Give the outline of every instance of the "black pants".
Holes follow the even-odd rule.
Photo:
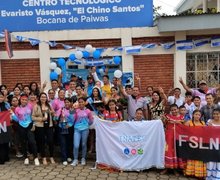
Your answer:
[[[27,158],[27,148],[29,144],[30,149],[33,154],[34,158],[38,157],[37,156],[37,148],[35,139],[34,134],[31,130],[32,126],[32,122],[27,128],[25,128],[19,125],[18,131],[21,139],[22,151],[22,152],[24,156],[24,158]]]
[[[2,143],[4,144],[0,144],[0,164],[4,164],[5,162],[9,160],[9,143]]]
[[[73,156],[73,128],[72,127],[68,128],[68,134],[61,134],[62,130],[60,127],[59,130],[60,145],[61,151],[61,157],[62,161],[67,161],[67,158],[72,158]]]
[[[49,128],[43,127],[36,127],[35,130],[35,134],[36,138],[37,146],[42,158],[45,157],[46,157],[45,150],[45,145],[48,144],[50,157],[53,157],[54,150],[53,133],[53,127],[47,127]]]

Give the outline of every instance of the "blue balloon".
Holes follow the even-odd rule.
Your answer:
[[[61,58],[60,58],[58,60],[58,65],[62,67],[65,66],[65,62],[66,64],[65,59]]]
[[[70,60],[73,61],[76,59],[75,54],[70,54],[69,57]]]
[[[58,80],[58,74],[55,72],[51,72],[50,75],[50,80]]]
[[[81,52],[83,53],[83,56],[85,59],[90,57],[90,53],[86,51]]]
[[[114,63],[117,65],[119,65],[121,62],[121,57],[117,56],[116,55],[113,59]]]
[[[94,60],[95,59],[99,59],[101,55],[101,52],[99,50],[95,50],[93,53]]]

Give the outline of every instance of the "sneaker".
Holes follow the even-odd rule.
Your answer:
[[[68,162],[67,161],[63,161],[63,165],[66,165],[64,166],[68,165]]]
[[[16,154],[17,159],[18,158],[24,157],[23,156],[23,154],[19,152]]]
[[[86,161],[85,158],[82,158],[81,161],[81,165],[84,166],[86,165]]]
[[[27,158],[25,158],[24,163],[25,165],[29,165],[29,159]]]
[[[70,162],[68,163],[72,162],[72,159],[71,158],[67,158],[67,162]]]
[[[48,164],[46,158],[43,158],[43,165],[47,165]]]
[[[51,157],[50,160],[51,164],[55,164],[55,161],[53,157]]]
[[[78,164],[78,160],[74,160],[71,164],[71,166],[77,166]]]
[[[34,159],[34,164],[37,166],[41,165],[40,164],[39,159],[37,158]]]

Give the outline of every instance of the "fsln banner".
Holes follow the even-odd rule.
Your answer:
[[[142,121],[138,122],[134,121],[126,121],[114,123],[112,122],[100,120],[95,120],[96,136],[96,163],[106,165],[123,170],[131,171],[134,170],[140,170],[147,169],[152,167],[163,168],[164,166],[165,135],[164,134],[163,124],[160,120],[150,121]]]
[[[8,111],[2,111],[4,112],[0,112],[0,141],[1,145],[3,143],[8,143],[10,140],[10,130],[11,132],[10,125],[10,112]]]
[[[212,126],[206,127],[208,126],[202,127],[190,127],[182,125],[176,125],[176,138],[177,156],[185,159],[196,160],[200,160],[206,162],[212,161],[216,162],[220,162],[220,127],[210,127]]]
[[[7,29],[10,31],[33,31],[54,30],[77,29],[94,29],[107,28],[140,27],[153,26],[153,4],[152,0],[8,0],[6,1],[2,1],[0,5],[0,15],[1,29]]]

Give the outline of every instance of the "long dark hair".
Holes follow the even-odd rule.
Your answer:
[[[94,87],[92,91],[92,93],[90,97],[91,97],[93,101],[94,99],[93,91],[96,89],[98,92],[98,96],[99,100],[102,100],[102,98],[99,88],[95,87]]]
[[[192,122],[195,127],[194,121],[194,117],[193,117],[195,113],[199,112],[201,114],[200,110],[197,109],[193,111],[192,118]],[[203,124],[201,118],[199,120],[201,124]]]
[[[31,82],[29,86],[30,91],[34,92],[38,97],[40,93],[40,91],[38,85],[36,82]],[[36,89],[34,90],[31,88],[34,83],[36,85]]]
[[[110,110],[109,105],[112,101],[117,107],[117,101],[114,99],[110,99],[107,104],[106,111],[107,109],[110,115]],[[115,109],[115,110],[119,117],[118,111],[116,106]]]
[[[45,101],[46,106],[50,109],[48,110],[51,110],[51,107],[48,101],[48,98],[46,93],[42,92],[41,92],[38,98],[38,102],[37,103],[41,108],[42,111],[42,104],[40,100],[40,97],[43,95],[47,96],[46,97],[46,103]]]
[[[153,91],[152,96],[155,92],[159,97],[159,100],[157,104],[156,105],[156,106],[160,104],[162,101],[161,95],[160,95],[159,91]],[[154,101],[152,97],[152,103]]]

